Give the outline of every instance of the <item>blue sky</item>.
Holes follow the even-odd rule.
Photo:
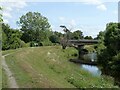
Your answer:
[[[96,37],[97,33],[98,35],[99,31],[101,31],[105,30],[106,24],[110,22],[117,22],[118,20],[118,3],[116,2],[103,2],[99,0],[93,0],[97,2],[91,2],[92,0],[86,0],[86,2],[24,2],[26,1],[20,2],[12,2],[2,3],[0,4],[4,5],[5,10],[3,12],[4,22],[9,24],[12,28],[19,28],[16,23],[16,21],[19,21],[19,17],[20,17],[24,14],[25,14],[30,11],[35,12],[39,12],[44,16],[48,18],[50,24],[53,31],[57,31],[62,32],[62,29],[58,26],[63,25],[64,25],[68,27],[71,31],[80,30],[82,31],[85,36],[88,35],[92,35],[90,36]]]

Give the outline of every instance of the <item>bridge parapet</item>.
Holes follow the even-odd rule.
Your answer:
[[[97,44],[98,42],[98,40],[86,40],[82,39],[84,40],[68,40],[69,45],[70,44],[80,45],[84,45]]]

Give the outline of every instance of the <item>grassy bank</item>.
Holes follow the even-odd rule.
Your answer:
[[[9,56],[6,56],[6,61],[9,67],[13,73],[17,82],[19,86],[19,87],[23,88],[27,87],[28,88],[36,88],[34,87],[45,88],[49,87],[56,88],[80,88],[85,87],[83,88],[98,87],[112,88],[114,87],[112,79],[107,79],[104,77],[100,77],[94,76],[90,73],[82,69],[79,64],[75,64],[68,61],[68,59],[73,58],[74,58],[74,54],[78,52],[73,48],[67,48],[66,50],[62,50],[61,47],[57,46],[52,46],[50,47],[43,47],[29,48],[25,48],[18,50],[14,54],[14,50]],[[4,54],[10,53],[10,51],[5,51]]]
[[[7,76],[4,70],[2,68],[2,81],[1,79],[2,83],[2,87],[8,87],[8,81]]]

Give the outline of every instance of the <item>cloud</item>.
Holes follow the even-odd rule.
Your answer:
[[[12,19],[12,13],[13,15],[15,11],[16,13],[16,10],[19,10],[20,13],[20,9],[22,9],[27,6],[27,2],[26,4],[25,0],[16,1],[14,0],[6,0],[5,2],[5,0],[1,2],[0,5],[1,7],[2,5],[3,11],[2,11],[4,23],[5,22],[9,23],[8,22],[11,17]],[[4,21],[4,19],[5,19],[5,20]]]
[[[101,0],[84,0],[84,3],[87,4],[92,5],[96,5],[96,8],[102,11],[106,11],[107,9],[107,8],[103,1]]]
[[[10,2],[11,5],[10,5],[12,8],[21,9],[27,6],[26,2],[23,0],[15,2]]]
[[[70,22],[70,25],[75,26],[76,26],[76,22],[73,18]]]
[[[59,19],[62,23],[63,22],[65,21],[65,17],[59,17]]]
[[[8,18],[12,18],[11,14],[7,12],[3,12],[3,17]]]
[[[11,11],[14,10],[10,7],[5,7],[4,10],[7,11]]]
[[[6,19],[4,19],[3,21],[4,23],[8,23],[10,22]]]
[[[69,19],[65,17],[59,17],[60,24],[63,25],[67,26],[67,27],[72,29],[73,28],[77,25],[76,20],[74,19]]]
[[[108,10],[107,9],[105,5],[104,4],[100,4],[102,5],[97,6],[97,9],[104,11]]]
[[[97,5],[101,4],[101,1],[99,0],[81,0],[86,4]]]

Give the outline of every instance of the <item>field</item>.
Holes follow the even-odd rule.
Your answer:
[[[113,85],[113,81],[111,78],[103,76],[99,77],[100,76],[94,76],[90,73],[82,69],[81,69],[79,64],[75,64],[69,61],[70,58],[75,58],[74,55],[78,51],[73,48],[68,48],[64,50],[62,50],[60,46],[43,46],[45,47],[26,48],[16,49],[18,50],[3,51],[3,55],[8,54],[5,58],[7,64],[14,76],[19,87],[22,88],[90,88],[94,87],[105,88],[112,88],[117,87]],[[6,77],[5,73],[3,69],[3,82],[2,84],[3,88],[9,87],[8,84],[7,79],[7,75]]]

